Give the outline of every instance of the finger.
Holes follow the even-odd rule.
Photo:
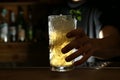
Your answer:
[[[89,43],[89,38],[85,36],[86,37],[76,38],[68,44],[63,48],[62,47],[62,51],[61,49],[62,53],[66,53],[73,49],[74,48],[79,49],[79,48],[87,43]]]
[[[73,49],[74,47],[75,49],[76,44],[76,40],[74,40],[72,41],[64,47],[61,49],[61,51],[62,53],[66,53]]]
[[[63,48],[61,50],[62,53],[66,53],[73,49],[75,47],[73,43],[71,43],[67,45]]]
[[[65,35],[69,38],[79,36],[80,37],[85,36],[85,34],[83,30],[81,29],[77,29],[73,30],[66,34],[68,35]]]
[[[84,56],[89,54],[86,53],[92,49],[90,48],[92,48],[90,44],[89,44],[85,45],[85,46],[80,48],[75,52],[67,57],[66,58],[65,60],[68,62],[80,56],[80,55]]]
[[[74,59],[83,54],[82,49],[80,47],[77,51],[68,56],[67,56],[65,60],[68,62]]]
[[[88,53],[85,53],[88,55],[85,55],[79,60],[75,62],[74,63],[73,65],[75,66],[80,65],[86,61],[87,61],[87,60],[91,55],[93,52],[94,51],[88,51]]]
[[[79,39],[81,38],[75,38],[75,39],[71,41],[71,42],[61,49],[62,53],[66,53],[73,49],[74,48],[79,49],[82,45],[82,41],[84,41]]]
[[[87,44],[82,47],[82,52],[84,53],[82,58],[73,64],[75,64],[76,65],[84,63],[93,53],[94,49],[93,51],[92,47],[90,43]]]

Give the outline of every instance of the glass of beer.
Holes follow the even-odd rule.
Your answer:
[[[61,49],[71,41],[71,39],[68,39],[66,36],[67,33],[72,30],[76,28],[76,19],[74,18],[70,15],[52,15],[48,16],[48,27],[49,31],[48,29],[49,33],[49,57],[51,69],[53,71],[63,72],[72,70],[73,68],[72,63],[73,65],[73,61],[67,62],[66,63],[65,59],[68,55],[72,54],[74,50],[69,51],[68,53],[64,54],[61,52]]]

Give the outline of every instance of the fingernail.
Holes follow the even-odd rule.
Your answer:
[[[68,63],[70,60],[67,56],[65,59]]]
[[[62,54],[63,53],[65,53],[67,52],[63,49],[61,49]]]
[[[62,53],[66,53],[70,51],[69,50],[65,48],[63,48],[61,49]]]
[[[65,36],[69,38],[71,35],[70,33],[69,33]]]

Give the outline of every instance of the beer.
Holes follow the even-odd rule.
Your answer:
[[[6,16],[8,12],[7,9],[3,8],[1,13],[0,18],[1,19],[0,22],[0,41],[3,42],[8,42],[8,23],[6,19]]]
[[[20,42],[24,42],[26,39],[26,21],[24,17],[24,11],[22,7],[20,6],[18,6],[18,13],[16,21],[17,27],[17,40]]]
[[[12,11],[10,11],[10,18],[9,31],[9,36],[10,42],[16,42],[16,35],[17,33],[16,28],[15,17],[15,13]]]
[[[57,67],[61,66],[65,67],[71,65],[72,65],[72,60],[71,62],[67,62],[65,61],[65,57],[66,57],[70,54],[72,53],[70,52],[66,54],[63,54],[61,51],[62,48],[69,43],[70,40],[69,40],[65,37],[66,33],[61,33],[63,32],[54,31],[56,32],[50,32],[50,61],[51,59],[50,64]]]
[[[71,41],[71,39],[68,39],[66,36],[67,33],[72,30],[75,29],[75,20],[71,17],[73,16],[67,15],[68,16],[64,15],[55,15],[53,16],[49,16],[49,37],[50,53],[50,65],[54,68],[51,70],[55,71],[53,70],[57,69],[57,71],[66,71],[65,69],[72,67],[72,65],[73,61],[67,62],[66,63],[65,58],[69,55],[73,53],[73,50],[72,50],[69,52],[65,54],[64,55],[61,51],[61,49]]]

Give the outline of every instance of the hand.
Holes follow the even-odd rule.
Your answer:
[[[63,53],[66,53],[75,48],[76,50],[77,48],[77,51],[67,57],[66,56],[66,61],[68,61],[68,62],[72,60],[81,55],[83,56],[81,59],[73,63],[75,64],[72,65],[76,65],[74,66],[82,64],[84,62],[92,55],[95,50],[95,48],[93,48],[92,41],[93,40],[89,38],[82,29],[75,29],[77,30],[73,30],[66,35],[68,38],[74,38],[74,40],[72,40],[69,44],[65,46],[62,50]]]

